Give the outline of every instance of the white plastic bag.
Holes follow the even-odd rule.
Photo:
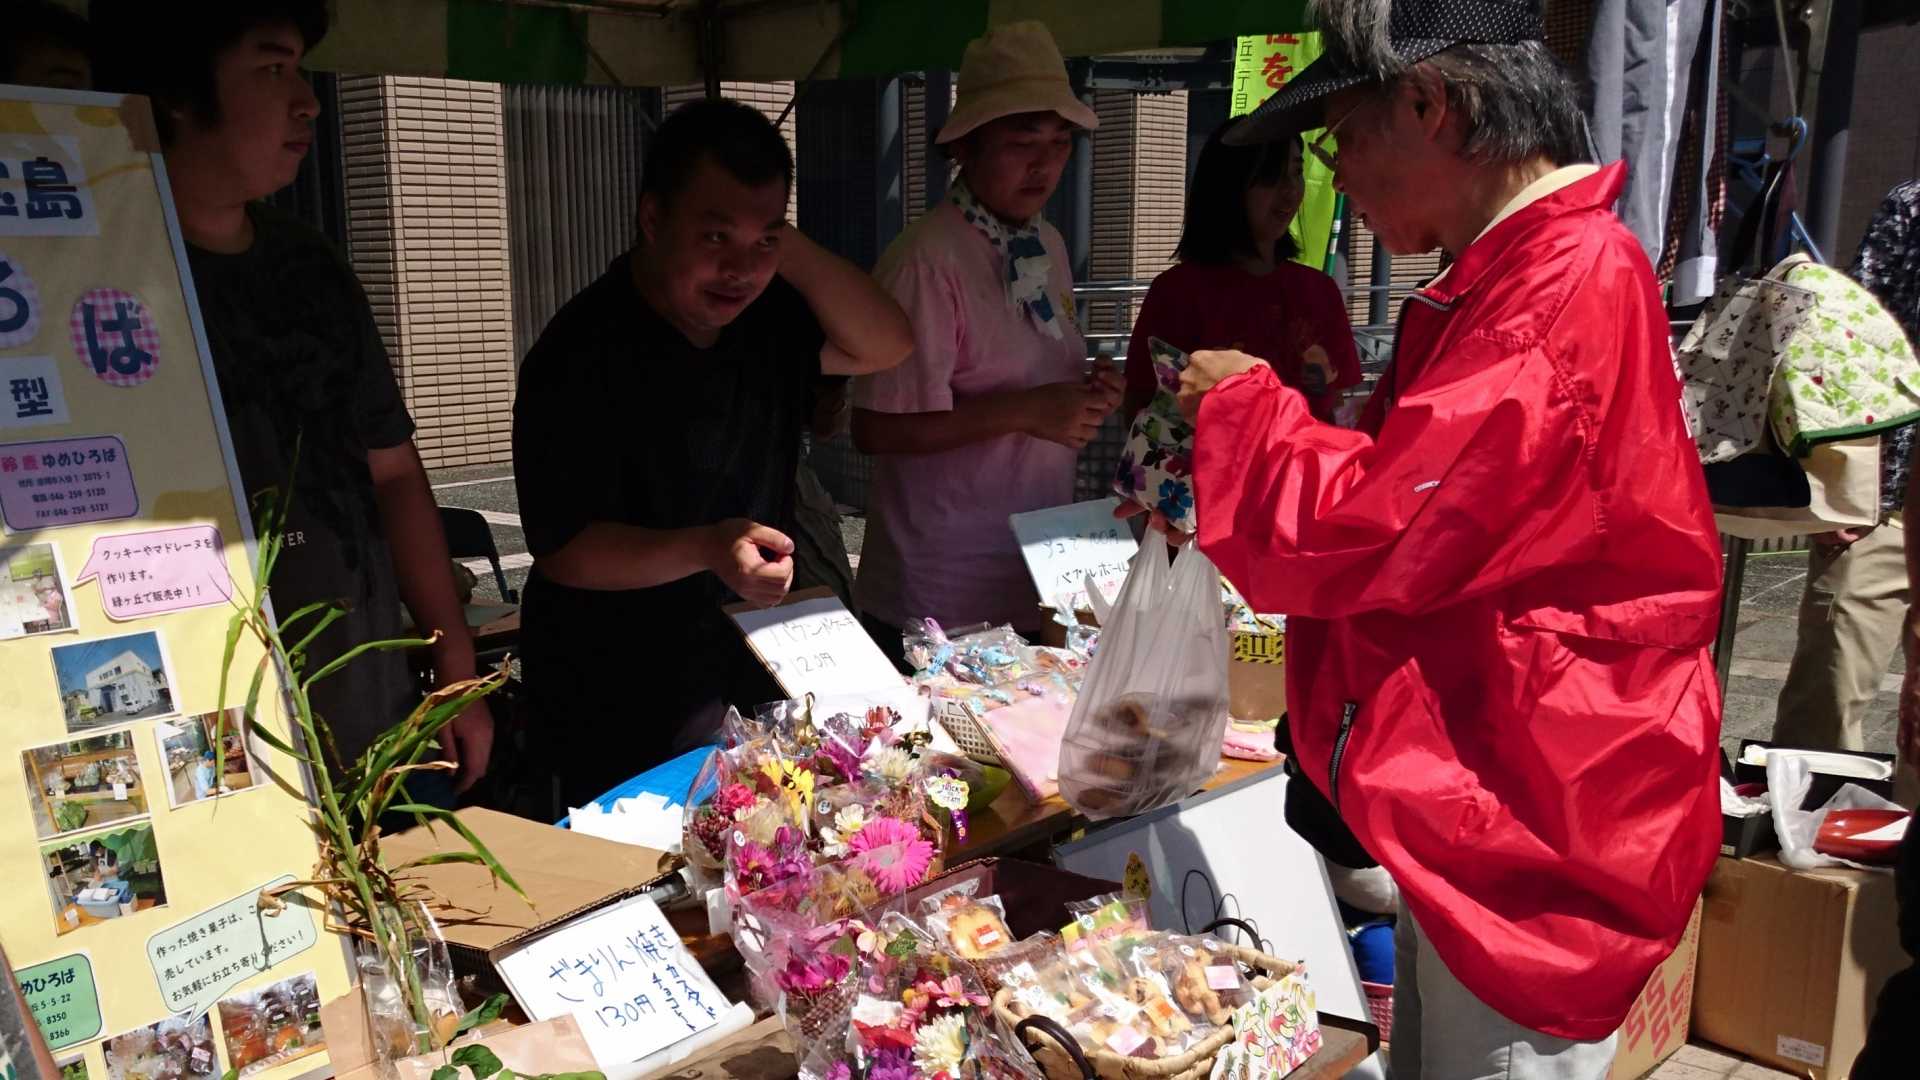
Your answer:
[[[1109,613],[1062,743],[1058,773],[1061,797],[1074,809],[1094,820],[1152,811],[1189,795],[1217,769],[1228,712],[1228,642],[1217,568],[1195,547],[1186,548],[1169,566],[1167,543],[1158,531],[1150,530]]]
[[[1814,850],[1814,842],[1829,811],[1849,809],[1877,809],[1900,811],[1902,807],[1856,784],[1844,784],[1819,810],[1807,811],[1800,809],[1811,786],[1811,769],[1807,758],[1790,751],[1772,750],[1767,755],[1768,792],[1782,862],[1799,871],[1835,866],[1891,872],[1889,867],[1868,865],[1830,856]]]

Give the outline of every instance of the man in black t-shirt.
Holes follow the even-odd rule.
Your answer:
[[[414,431],[363,290],[345,260],[313,229],[256,201],[291,183],[310,144],[319,105],[297,65],[327,30],[324,0],[208,0],[184,11],[148,0],[94,0],[92,10],[101,88],[150,97],[239,470],[250,500],[294,481],[269,596],[280,618],[318,601],[344,602],[348,611],[308,646],[308,673],[361,643],[403,637],[402,599],[415,626],[443,632],[431,655],[435,676],[443,683],[473,676],[476,663],[431,489],[411,438]],[[312,688],[311,703],[331,727],[341,756],[350,761],[421,700],[403,652],[368,653]],[[442,740],[459,773],[417,773],[408,779],[413,801],[447,803],[486,773],[493,722],[483,703],[456,720]]]
[[[637,246],[556,314],[523,362],[515,408],[515,470],[522,518],[535,563],[524,597],[522,636],[524,685],[571,807],[712,734],[728,703],[748,708],[780,696],[719,609],[736,597],[767,606],[783,600],[793,577],[793,488],[802,432],[812,417],[813,386],[821,376],[856,375],[892,367],[911,350],[911,332],[902,310],[862,272],[802,236],[785,222],[792,156],[772,122],[744,103],[711,99],[681,107],[661,124],[644,163]]]

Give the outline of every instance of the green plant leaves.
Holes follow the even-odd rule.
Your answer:
[[[491,996],[478,1007],[472,1010],[460,1019],[455,1031],[456,1035],[464,1033],[474,1028],[497,1020],[502,1014],[509,1000],[509,996],[504,993],[498,993]]]
[[[504,1067],[499,1057],[484,1045],[472,1044],[455,1051],[451,1059],[453,1065],[466,1067],[471,1070],[477,1080],[486,1080],[501,1072]]]

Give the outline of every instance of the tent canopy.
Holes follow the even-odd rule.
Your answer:
[[[335,0],[333,30],[308,60],[309,67],[343,73],[436,76],[508,83],[673,86],[713,80],[764,81],[887,75],[908,71],[957,69],[966,44],[992,26],[1025,18],[1046,21],[1066,56],[1085,56],[1205,44],[1247,34],[1281,33],[1305,28],[1304,0]]]

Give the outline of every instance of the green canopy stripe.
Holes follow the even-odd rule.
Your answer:
[[[847,33],[839,56],[838,75],[843,77],[887,75],[910,70],[951,70],[959,67],[965,44],[984,33],[988,23],[988,0],[941,0],[930,4],[921,0],[866,0],[854,7],[854,24]]]
[[[1189,0],[1162,0],[1162,46],[1193,46],[1245,35],[1282,33],[1307,29],[1311,25],[1306,13],[1306,0],[1208,0],[1204,2]]]
[[[587,77],[586,14],[555,8],[503,4],[495,0],[447,0],[446,75],[451,78],[518,84],[579,84]]]

